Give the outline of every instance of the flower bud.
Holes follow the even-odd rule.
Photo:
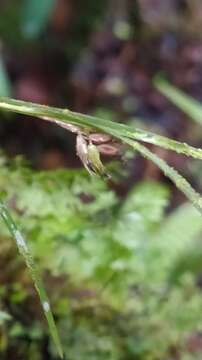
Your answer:
[[[107,134],[99,133],[93,133],[89,135],[89,139],[92,143],[96,145],[106,143],[110,141],[111,140],[111,136]]]

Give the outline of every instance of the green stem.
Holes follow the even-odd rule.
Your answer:
[[[175,184],[178,189],[182,191],[185,195],[193,204],[202,215],[202,198],[199,193],[196,192],[192,187],[187,180],[178,173],[175,169],[170,166],[162,159],[148,149],[146,147],[135,141],[130,140],[126,139],[123,138],[123,141],[130,145],[132,147],[137,151],[144,157],[151,161],[158,167],[162,170],[165,175],[166,176]]]
[[[50,306],[49,300],[44,287],[41,279],[36,269],[32,256],[25,239],[21,233],[18,229],[13,219],[4,203],[0,199],[0,215],[5,223],[11,235],[15,240],[20,253],[23,257],[25,261],[28,268],[36,289],[38,293],[43,309],[45,315],[49,326],[50,332],[58,352],[61,358],[63,358],[63,353],[62,348],[57,330],[53,316]]]
[[[1,109],[26,115],[33,116],[56,123],[58,125],[64,127],[64,123],[69,123],[84,128],[96,129],[109,134],[123,142],[131,146],[143,156],[155,163],[174,183],[188,198],[202,214],[202,200],[200,196],[182,176],[174,169],[168,165],[165,161],[154,154],[144,146],[134,140],[137,140],[149,143],[189,156],[202,160],[202,149],[197,149],[186,144],[175,141],[168,138],[141,130],[133,129],[126,125],[113,122],[86,115],[79,114],[66,109],[61,109],[5,98],[0,98],[0,107]],[[0,201],[0,209],[1,215],[10,231],[17,243],[19,250],[24,257],[40,297],[46,315],[50,330],[60,355],[62,358],[62,350],[52,314],[50,310],[49,304],[45,290],[40,279],[37,274],[32,258],[26,243],[9,214],[5,206]]]
[[[70,110],[54,108],[47,106],[10,99],[4,98],[5,99],[0,98],[0,108],[10,111],[32,116],[48,118],[48,121],[53,121],[58,125],[64,127],[65,122],[70,123],[77,126],[94,128],[110,134],[113,136],[130,145],[141,153],[145,157],[154,162],[175,184],[193,203],[201,213],[202,205],[202,201],[200,196],[182,176],[174,169],[156,155],[151,152],[145,147],[134,140],[139,140],[157,145],[173,151],[197,158],[202,160],[202,149],[197,149],[185,144],[157,135],[140,130],[134,130],[125,125],[85,115],[72,112]]]
[[[182,91],[174,86],[170,84],[164,79],[160,77],[156,77],[155,81],[154,79],[154,84],[157,89],[172,102],[198,124],[202,125],[202,105],[197,101],[190,96],[186,94]]]
[[[202,159],[202,150],[188,145],[189,144],[181,143],[163,136],[157,135],[152,133],[137,129],[134,130],[130,127],[126,125],[90,116],[77,113],[71,111],[66,109],[62,109],[36,104],[26,102],[12,99],[4,98],[0,98],[0,108],[6,110],[13,112],[20,113],[26,115],[38,117],[47,117],[51,119],[59,125],[59,121],[66,122],[83,127],[88,127],[100,130],[108,133],[115,137],[119,138],[122,136],[127,137],[131,139],[137,140],[156,145],[164,148],[170,150],[198,159]]]

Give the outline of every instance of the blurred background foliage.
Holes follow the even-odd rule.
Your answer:
[[[1,113],[0,134],[2,152],[0,158],[0,192],[19,226],[27,237],[45,281],[64,346],[66,359],[121,360],[193,360],[201,359],[202,349],[201,289],[202,281],[202,246],[201,242],[202,224],[199,214],[151,163],[127,152],[122,161],[105,159],[113,178],[108,182],[88,176],[76,159],[74,136],[55,126],[21,116],[15,116]],[[199,147],[202,143],[199,125],[193,123],[153,87],[153,77],[162,72],[170,82],[198,100],[202,101],[202,42],[201,38],[202,10],[201,0],[163,0],[157,1],[135,0],[75,0],[2,0],[0,4],[0,95],[46,104],[66,107],[117,121],[125,121],[131,125],[152,130]],[[30,360],[57,359],[56,352],[49,339],[45,322],[27,271],[2,222],[0,228],[0,356],[2,360],[26,359]],[[200,163],[186,159],[161,149],[155,149],[160,156],[183,172],[200,192],[202,188]]]

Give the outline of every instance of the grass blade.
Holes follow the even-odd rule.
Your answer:
[[[170,84],[165,80],[161,78],[157,77],[154,82],[156,88],[164,95],[173,103],[179,108],[196,122],[201,125],[202,125],[202,105],[197,101],[190,96],[187,95],[182,91],[178,89]]]
[[[110,134],[131,146],[145,157],[155,163],[174,183],[186,196],[202,214],[202,200],[200,196],[191,186],[176,170],[171,167],[163,160],[135,140],[139,140],[150,143],[181,153],[200,159],[202,159],[202,149],[194,148],[186,144],[176,142],[176,141],[154,134],[145,132],[141,130],[134,130],[125,125],[85,115],[72,112],[70,110],[54,108],[47,106],[41,105],[15,100],[14,99],[0,98],[0,108],[5,110],[38,117],[45,117],[59,125],[61,120],[61,126],[64,127],[64,123],[67,122],[77,126],[94,128]]]
[[[184,193],[186,197],[190,200],[200,213],[202,214],[202,198],[199,193],[196,192],[185,178],[176,170],[170,166],[162,159],[155,154],[150,151],[149,149],[137,142],[126,139],[123,138],[123,141],[131,146],[142,155],[142,156],[151,161],[158,167],[162,170],[165,175],[166,176],[173,182],[178,189]]]
[[[0,109],[1,109],[26,115],[38,117],[39,118],[44,117],[48,118],[59,125],[59,121],[66,122],[76,125],[84,127],[88,127],[100,130],[108,133],[118,138],[122,136],[152,144],[162,147],[168,150],[171,150],[184,155],[192,157],[196,159],[202,159],[202,149],[193,147],[187,144],[178,142],[174,140],[165,137],[141,130],[137,129],[133,129],[126,125],[94,117],[73,112],[69,110],[46,106],[12,99],[8,98],[0,98]]]
[[[53,316],[50,306],[49,300],[44,287],[41,279],[38,273],[31,254],[26,241],[18,229],[8,210],[2,201],[0,199],[0,214],[6,225],[10,233],[15,240],[20,253],[23,257],[26,263],[37,291],[43,308],[44,313],[48,323],[50,332],[57,350],[61,358],[63,358],[63,352],[58,333]]]

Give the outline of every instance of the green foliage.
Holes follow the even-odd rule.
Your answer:
[[[40,2],[37,2],[33,0],[13,0],[10,2],[6,2],[3,4],[1,4],[0,23],[0,31],[3,42],[8,43],[13,46],[19,50],[26,41],[35,40],[38,38],[45,29],[53,11],[55,4],[55,0],[44,0]]]
[[[11,96],[11,87],[10,80],[9,80],[7,72],[2,59],[1,60],[1,55],[0,57],[0,96]]]
[[[169,202],[169,192],[165,186],[155,182],[143,182],[136,185],[129,193],[123,202],[101,179],[91,178],[83,171],[33,172],[18,159],[15,163],[2,164],[0,171],[0,184],[3,197],[17,223],[23,224],[23,231],[31,242],[30,246],[42,271],[51,274],[49,290],[57,317],[66,355],[70,360],[101,359],[123,360],[136,358],[145,360],[168,359],[170,349],[176,347],[186,354],[186,339],[194,331],[201,330],[201,311],[202,301],[200,292],[195,282],[195,278],[201,271],[202,252],[198,252],[197,260],[198,266],[195,266],[196,247],[202,230],[201,217],[190,204],[183,205],[170,215],[164,215]],[[11,311],[8,329],[4,328],[4,335],[13,345],[17,339],[23,342],[25,331],[39,360],[44,359],[40,353],[40,341],[43,342],[44,332],[40,332],[36,311],[34,317],[37,321],[26,326],[15,319]],[[19,290],[13,287],[13,296],[8,298],[10,302],[17,302],[16,307],[24,306],[31,294],[19,296],[24,289]],[[1,226],[1,247],[8,235]],[[50,358],[55,355],[55,349],[50,345]],[[9,295],[2,292],[1,298],[3,303]],[[31,348],[26,345],[25,352],[29,353]],[[51,282],[55,288],[53,292]]]
[[[12,0],[1,2],[0,23],[0,29],[1,39],[7,48],[14,49],[14,57],[17,56],[21,59],[23,55],[23,52],[27,52],[26,45],[29,49],[30,41],[34,49],[34,53],[40,55],[48,46],[54,47],[55,43],[52,31],[47,31],[47,27],[49,26],[51,17],[54,13],[55,0],[44,0],[40,1],[30,0]],[[92,0],[85,0],[85,9],[83,8],[83,0],[79,0],[73,3],[73,10],[75,13],[74,20],[71,24],[71,35],[64,38],[59,46],[67,62],[71,62],[72,66],[77,61],[82,49],[86,46],[90,33],[99,26],[105,12],[107,0],[99,0],[92,3]],[[82,7],[82,16],[79,16],[80,10]],[[43,35],[45,30],[45,38]]]
[[[0,324],[2,324],[2,323],[11,319],[10,315],[6,312],[4,311],[0,311]]]
[[[112,305],[119,308],[127,297],[130,287],[134,285],[139,286],[139,280],[145,280],[153,267],[147,271],[141,264],[154,252],[150,248],[147,254],[147,239],[151,232],[145,233],[146,226],[142,226],[141,217],[141,211],[131,218],[126,216],[123,223],[122,217],[125,218],[125,214],[119,214],[116,221],[112,221],[111,212],[107,215],[111,222],[106,227],[106,219],[99,218],[100,223],[96,221],[94,211],[93,225],[89,227],[80,222],[79,204],[74,204],[75,208],[65,200],[65,194],[54,194],[52,208],[59,216],[55,224],[52,216],[50,206],[44,200],[40,190],[40,186],[35,184],[29,184],[29,190],[26,191],[26,184],[23,184],[22,196],[17,205],[21,214],[25,216],[26,224],[29,224],[29,219],[34,215],[38,220],[37,227],[30,226],[30,238],[37,236],[40,252],[35,254],[45,262],[48,258],[47,248],[54,250],[54,258],[51,258],[51,269],[55,269],[55,273],[66,272],[77,282],[85,279],[92,287],[95,282],[101,283],[103,289],[107,285],[109,277],[113,277],[112,287],[112,293],[107,294],[107,298],[111,298]],[[137,141],[152,143],[185,155],[201,159],[202,150],[167,138],[140,130],[133,130],[128,126],[97,118],[72,112],[66,109],[64,110],[6,98],[2,98],[0,102],[1,109],[28,115],[34,115],[45,121],[49,121],[69,130],[69,123],[80,127],[84,133],[95,128],[111,135],[136,150],[143,156],[158,166],[188,198],[202,214],[202,198],[180,174],[163,160]],[[11,234],[16,241],[19,249],[25,260],[30,271],[41,301],[49,326],[51,333],[59,353],[62,354],[60,343],[54,321],[45,290],[36,270],[31,255],[25,242],[8,211],[5,205],[1,202],[1,215]],[[57,203],[56,196],[58,196],[62,205],[64,214],[67,207],[73,211],[70,216],[68,224],[62,220],[61,211],[57,211]],[[42,219],[49,223],[50,218],[52,230],[47,237],[43,235]],[[68,251],[61,246],[57,250],[57,244],[61,238],[69,244]],[[87,214],[86,200],[81,212],[81,218]],[[60,229],[64,226],[65,236],[60,233],[57,227],[59,222]],[[37,214],[33,213],[33,197],[37,208]],[[43,219],[39,217],[38,209],[41,205]],[[44,249],[46,254],[45,258],[41,257]],[[120,296],[112,296],[118,290]],[[138,239],[143,237],[144,241],[140,243]],[[109,190],[105,197],[109,198]],[[30,212],[27,204],[31,204]],[[158,266],[161,259],[157,259]],[[23,204],[23,199],[28,201]],[[15,203],[19,199],[15,197]],[[110,200],[110,206],[114,203]],[[125,232],[127,236],[125,240],[124,236]],[[43,239],[43,245],[39,240]],[[138,220],[136,225],[136,216]],[[127,223],[127,229],[124,228]]]
[[[34,38],[38,36],[45,27],[49,19],[55,5],[55,0],[44,0],[40,2],[38,2],[34,0],[25,0],[22,4],[22,10],[21,21],[22,31],[26,38]]]
[[[129,126],[102,119],[95,117],[73,112],[67,109],[61,109],[22,101],[6,98],[0,98],[0,109],[8,111],[37,117],[44,121],[49,121],[69,130],[68,126],[70,124],[79,126],[85,132],[94,129],[104,132],[111,135],[120,141],[130,146],[135,150],[158,166],[164,173],[187,197],[202,214],[202,198],[182,176],[178,172],[178,171],[169,166],[164,160],[160,158],[138,142],[141,141],[154,144],[173,151],[202,160],[202,149],[198,149],[183,143],[158,135],[137,129],[133,129]]]
[[[35,265],[33,258],[26,240],[19,230],[12,216],[3,202],[0,200],[1,217],[3,221],[7,227],[10,233],[15,240],[17,246],[20,253],[24,259],[26,264],[28,268],[36,289],[38,293],[44,313],[48,323],[49,329],[59,355],[63,359],[63,353],[62,348],[53,316],[50,306],[49,300],[40,275]]]

